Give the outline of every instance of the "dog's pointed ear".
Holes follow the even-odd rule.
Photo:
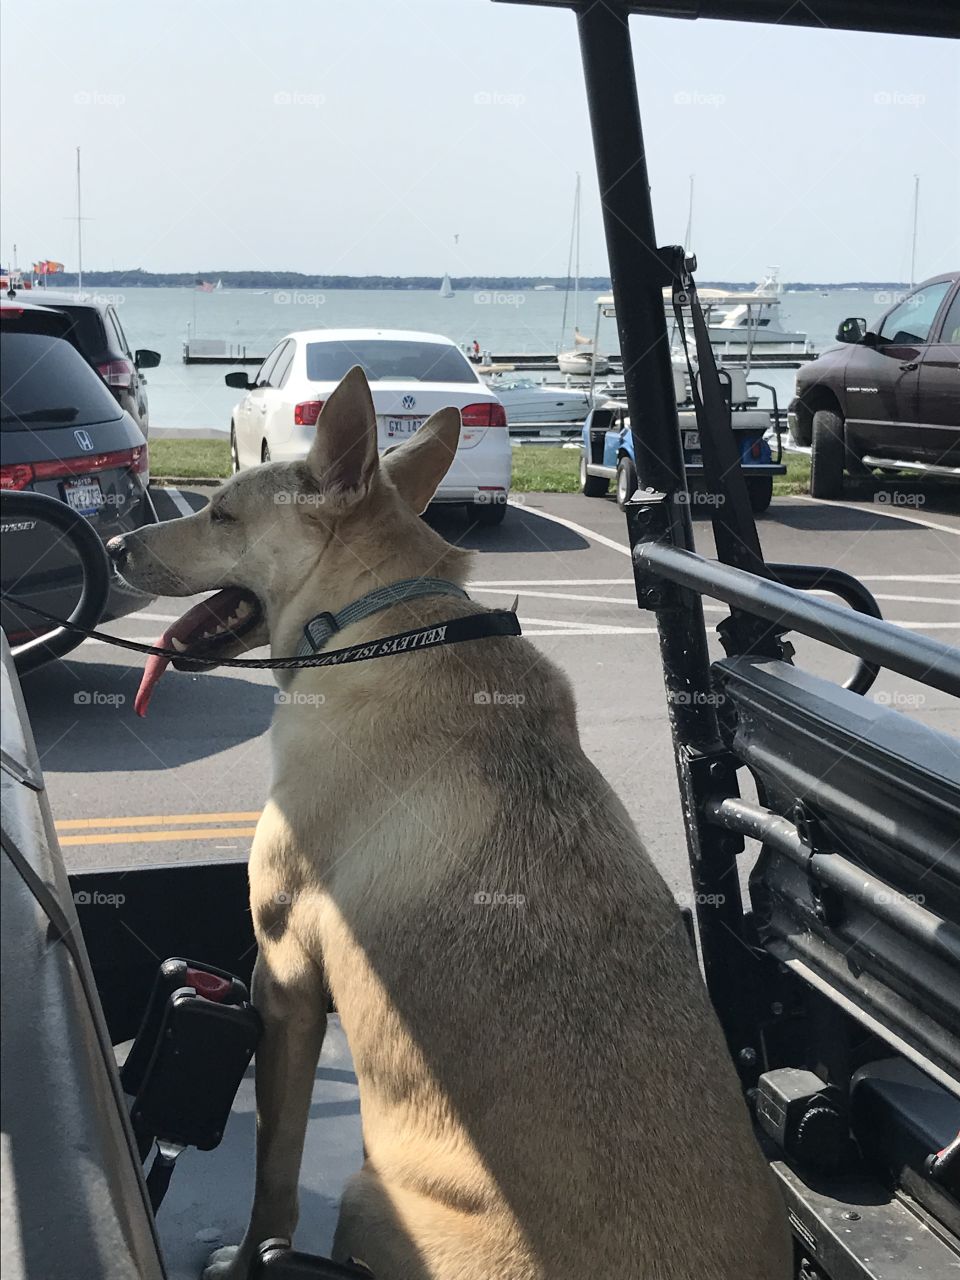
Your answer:
[[[459,443],[461,424],[460,410],[447,406],[430,416],[411,438],[402,445],[384,455],[382,462],[383,469],[409,506],[419,515],[426,509],[453,460]]]
[[[324,404],[317,420],[316,435],[307,456],[307,464],[316,482],[322,489],[344,492],[365,489],[378,466],[377,436],[375,408],[365,374],[360,366],[354,366],[343,378]]]

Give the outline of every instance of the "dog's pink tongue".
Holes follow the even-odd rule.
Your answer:
[[[149,702],[154,688],[170,662],[171,658],[154,655],[150,655],[147,660],[134,702],[134,706],[137,716],[146,717]],[[168,649],[171,631],[166,631],[159,639],[156,647]]]
[[[227,587],[196,604],[170,626],[159,639],[156,648],[175,649],[174,640],[186,650],[189,645],[209,635],[216,635],[227,628],[244,595],[240,588]],[[152,654],[147,661],[134,702],[135,712],[144,718],[154,688],[173,659]]]

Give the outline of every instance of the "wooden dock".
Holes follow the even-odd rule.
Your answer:
[[[249,351],[245,344],[228,344],[225,340],[193,338],[184,341],[182,349],[182,362],[187,365],[259,365],[264,362],[267,353],[261,354]]]

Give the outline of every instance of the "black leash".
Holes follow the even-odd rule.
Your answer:
[[[490,610],[399,633],[372,641],[318,654],[282,658],[252,659],[195,657],[174,649],[148,645],[125,639],[94,629],[77,626],[50,613],[4,592],[2,597],[12,604],[58,626],[111,645],[147,655],[168,658],[180,664],[179,670],[201,670],[218,666],[278,670],[334,666],[407,652],[419,651],[447,644],[460,643],[490,636],[522,636],[519,619],[512,610]]]

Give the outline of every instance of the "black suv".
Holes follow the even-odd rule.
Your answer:
[[[48,295],[44,292],[32,300],[64,313],[72,322],[71,340],[101,376],[122,408],[132,416],[147,437],[149,426],[149,412],[145,380],[141,371],[160,364],[161,354],[147,349],[131,350],[114,305],[107,300],[95,297],[73,298]]]
[[[812,446],[811,494],[829,499],[842,495],[845,470],[867,465],[920,464],[929,471],[960,467],[960,273],[954,272],[931,278],[896,302],[872,327],[860,317],[843,320],[836,335],[840,346],[831,348],[799,371],[788,416],[795,443]]]

